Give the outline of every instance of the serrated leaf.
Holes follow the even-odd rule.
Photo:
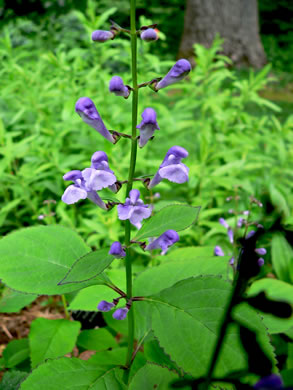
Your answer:
[[[114,379],[111,373],[116,368],[109,366],[100,367],[88,361],[84,361],[80,359],[72,358],[59,358],[61,359],[49,361],[37,367],[21,385],[20,390],[38,390],[42,389],[51,390],[60,390],[60,385],[63,390],[87,390],[91,389],[100,390],[121,390],[126,388],[120,382],[119,375],[122,370],[116,371]],[[115,387],[102,387],[105,383],[104,379],[108,379],[112,385],[115,384]]]
[[[169,229],[176,230],[177,232],[185,229],[191,226],[196,221],[200,208],[201,207],[194,207],[187,205],[182,205],[176,204],[174,205],[166,206],[144,223],[142,227],[138,232],[134,240],[141,240],[144,238],[153,237],[157,237]]]
[[[98,251],[90,252],[76,260],[68,272],[62,280],[57,284],[61,285],[75,283],[85,282],[90,280],[97,276],[105,270],[111,263],[114,259],[114,256],[108,254],[109,249],[103,249]]]
[[[290,265],[293,261],[293,252],[292,248],[288,243],[286,239],[281,234],[277,234],[273,236],[271,245],[272,249],[272,263],[275,271],[278,277],[282,280],[286,282],[291,282],[290,275]]]
[[[0,313],[10,313],[17,312],[34,301],[37,297],[37,295],[27,294],[18,292],[5,287],[2,292],[2,294],[0,298]]]
[[[79,322],[64,320],[63,319],[51,320],[43,318],[38,318],[31,323],[31,327],[29,335],[29,340],[30,346],[32,367],[35,367],[47,359],[54,359],[65,355],[73,350],[81,325]]]
[[[70,229],[58,226],[41,226],[23,229],[10,234],[2,239],[0,243],[1,260],[0,265],[0,277],[7,286],[18,291],[22,292],[51,295],[60,294],[73,291],[92,284],[101,284],[106,282],[98,277],[96,281],[94,279],[88,282],[58,286],[58,282],[61,280],[71,267],[75,260],[81,257],[90,251],[90,250],[78,235]]]
[[[163,390],[170,390],[169,384],[174,380],[178,378],[178,376],[174,372],[170,371],[166,368],[161,367],[153,364],[148,363],[138,370],[138,371],[134,376],[131,381],[129,385],[129,390],[148,390],[152,389]]]
[[[205,376],[217,338],[217,332],[223,316],[225,307],[231,294],[231,284],[219,278],[213,277],[198,277],[181,281],[155,295],[146,298],[147,302],[142,302],[136,306],[136,310],[144,311],[147,305],[151,306],[152,319],[151,326],[162,348],[182,369],[196,377]],[[221,352],[215,372],[215,376],[223,376],[232,371],[247,369],[247,360],[239,339],[239,331],[236,325],[230,325],[224,346]],[[236,310],[234,314],[237,319],[257,332],[262,343],[262,347],[273,362],[273,353],[264,327],[256,313],[247,305]]]

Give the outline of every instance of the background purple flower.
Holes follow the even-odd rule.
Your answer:
[[[109,83],[109,91],[117,96],[122,96],[125,98],[127,98],[128,97],[130,93],[129,89],[125,86],[121,77],[117,76],[113,76]]]
[[[64,203],[68,204],[72,204],[78,202],[79,200],[88,198],[104,210],[108,210],[105,204],[96,192],[96,191],[89,187],[86,182],[82,172],[77,170],[72,170],[74,171],[70,171],[63,176],[63,179],[67,181],[72,181],[75,183],[67,187],[64,193],[61,198]]]
[[[140,131],[139,146],[140,147],[142,148],[153,135],[154,131],[160,129],[156,120],[157,116],[155,110],[151,108],[146,108],[143,112],[141,116],[142,116],[142,121],[136,127],[141,130]]]
[[[129,192],[129,198],[126,198],[125,204],[120,204],[117,206],[118,214],[118,219],[123,220],[129,219],[131,223],[139,229],[140,229],[142,220],[150,217],[151,213],[151,209],[150,209],[149,205],[145,205],[141,199],[139,199],[141,193],[136,189],[134,189]]]
[[[148,186],[149,190],[159,183],[165,178],[172,182],[179,183],[183,183],[188,181],[188,177],[189,169],[186,165],[181,162],[181,158],[185,158],[188,156],[188,152],[183,148],[179,146],[172,146],[168,151],[163,161],[154,177],[150,182]]]
[[[257,248],[256,247],[255,252],[260,255],[265,255],[267,252],[265,248]]]
[[[93,41],[104,42],[108,40],[112,39],[116,36],[115,35],[114,33],[110,31],[100,30],[95,30],[92,34],[92,39]]]
[[[116,241],[117,242],[113,242],[110,249],[109,254],[113,255],[116,258],[121,258],[126,256],[126,254],[120,242]]]
[[[157,40],[158,38],[157,32],[153,29],[151,28],[147,28],[149,29],[142,30],[141,35],[140,35],[142,40],[144,40],[148,42]]]
[[[265,262],[263,258],[259,258],[257,262],[260,268],[261,267],[263,266]]]
[[[156,84],[155,89],[157,91],[168,86],[178,82],[182,80],[189,73],[191,69],[191,66],[188,60],[184,59],[179,59],[175,64],[170,70],[164,78]]]
[[[117,320],[124,320],[126,317],[129,310],[130,309],[124,308],[120,308],[116,310],[113,314],[113,318]]]
[[[106,128],[95,106],[95,105],[91,99],[87,97],[81,97],[76,103],[75,107],[75,111],[80,115],[83,121],[92,127],[96,130],[104,137],[112,143],[115,143],[115,140],[110,133]]]
[[[233,231],[230,227],[227,232],[227,233],[230,243],[233,243],[234,242],[234,238]]]
[[[174,230],[168,230],[165,232],[156,239],[152,241],[146,246],[145,250],[151,250],[161,248],[162,252],[161,251],[161,255],[163,255],[167,252],[168,248],[174,244],[179,240],[179,236],[177,232]]]
[[[225,255],[221,247],[219,246],[215,246],[214,251],[214,255],[217,256],[223,256]]]
[[[220,218],[219,221],[219,223],[223,226],[228,229],[229,227],[229,226],[225,219],[224,218]]]
[[[262,390],[275,389],[281,389],[283,388],[283,384],[282,380],[279,375],[273,374],[270,375],[260,379],[253,387],[254,387],[254,389]]]

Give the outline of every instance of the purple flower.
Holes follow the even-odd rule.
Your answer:
[[[75,110],[81,117],[84,122],[88,124],[96,130],[104,137],[112,143],[115,143],[115,140],[110,133],[106,128],[93,102],[90,98],[86,97],[83,97],[77,100],[75,107]]]
[[[234,257],[231,257],[229,261],[229,263],[232,267],[234,265],[235,261]]]
[[[139,147],[141,147],[142,148],[153,135],[154,131],[160,129],[157,122],[156,117],[156,113],[154,109],[150,108],[146,108],[143,112],[141,116],[142,116],[142,120],[141,123],[136,126],[140,130]]]
[[[141,199],[139,199],[141,193],[136,189],[132,189],[129,193],[129,198],[126,198],[125,204],[119,204],[117,207],[118,212],[118,216],[120,220],[124,220],[129,219],[131,223],[139,229],[140,229],[142,220],[150,217],[151,213],[151,208],[150,210],[149,205],[145,205]]]
[[[257,262],[259,267],[262,267],[263,266],[265,262],[263,258],[259,258]]]
[[[229,226],[225,219],[224,218],[220,218],[219,221],[219,223],[223,226],[228,229],[229,227]]]
[[[113,172],[109,169],[107,161],[108,161],[107,155],[103,152],[95,152],[92,157],[92,167],[84,169],[83,171],[75,170],[70,171],[63,176],[64,181],[72,181],[75,183],[67,188],[62,196],[62,201],[68,204],[72,204],[82,199],[88,198],[100,207],[107,210],[105,203],[101,199],[96,192],[101,189],[113,186],[116,181],[116,178]],[[96,157],[100,156],[99,162],[96,162]]]
[[[175,64],[170,70],[164,78],[155,85],[155,90],[157,91],[168,86],[178,82],[182,80],[189,73],[191,69],[191,66],[188,60],[184,59],[179,59]]]
[[[233,243],[234,241],[234,237],[233,232],[231,228],[229,228],[227,232],[229,239],[230,243]]]
[[[177,232],[174,230],[168,230],[165,232],[156,239],[152,241],[146,246],[145,250],[151,250],[161,248],[162,252],[161,251],[161,255],[164,255],[167,251],[170,246],[174,244],[179,240],[179,236]]]
[[[246,238],[247,239],[251,238],[255,233],[254,229],[253,231],[252,229],[251,231],[247,233]]]
[[[105,152],[101,151],[97,151],[92,155],[91,162],[91,168],[93,168],[97,170],[102,170],[111,174],[114,175],[114,173],[109,167],[107,154]],[[117,188],[115,183],[108,186],[110,190],[114,191],[112,192],[117,192]],[[110,178],[112,177],[108,175],[109,179]]]
[[[168,151],[164,159],[157,172],[148,185],[149,190],[159,183],[165,178],[172,182],[179,183],[183,183],[188,181],[188,177],[189,169],[186,165],[181,162],[181,158],[185,158],[188,156],[188,152],[183,148],[179,146],[172,146]]]
[[[260,255],[265,255],[267,252],[265,248],[258,248],[254,250],[256,251],[255,252]]]
[[[113,76],[109,83],[109,91],[117,96],[122,96],[125,98],[127,98],[129,96],[130,92],[130,90],[125,86],[121,77],[117,76]]]
[[[113,255],[116,258],[121,258],[126,256],[126,254],[120,242],[116,241],[117,242],[113,242],[110,249],[109,254]]]
[[[124,320],[126,317],[129,310],[130,309],[124,308],[120,308],[116,310],[113,314],[113,318],[117,320]]]
[[[243,210],[243,215],[249,215],[250,213],[250,211],[249,210],[245,210],[244,212]]]
[[[277,389],[281,389],[283,388],[283,384],[282,380],[279,375],[274,374],[272,374],[270,375],[260,379],[253,387],[254,387],[254,389],[262,390]]]
[[[155,30],[151,28],[150,28],[143,30],[141,33],[141,39],[147,41],[147,42],[154,41],[158,39],[158,36]]]
[[[214,255],[217,256],[223,256],[225,255],[221,247],[219,246],[215,246],[214,251]]]
[[[113,307],[114,307],[116,306],[112,303],[108,302],[104,300],[102,300],[98,305],[97,307],[99,311],[106,312],[110,311]]]
[[[99,30],[97,30],[92,33],[92,39],[93,41],[104,42],[108,40],[112,39],[116,36],[115,35],[112,31]]]

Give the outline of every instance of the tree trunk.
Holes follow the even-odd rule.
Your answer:
[[[194,64],[194,55],[193,44],[198,43],[210,48],[217,32],[224,40],[223,53],[229,57],[236,66],[252,66],[256,68],[262,67],[266,62],[266,58],[259,34],[257,0],[187,0],[187,5],[185,13],[184,30],[179,50],[179,57],[190,59]]]

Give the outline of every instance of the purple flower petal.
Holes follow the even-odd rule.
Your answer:
[[[166,87],[182,80],[190,71],[191,70],[191,66],[188,60],[184,59],[180,59],[180,60],[175,63],[175,64],[167,74],[161,81],[159,81],[155,87],[156,90],[159,91],[158,90]]]
[[[129,310],[126,308],[120,308],[116,310],[113,314],[113,318],[117,320],[124,320],[126,317]]]
[[[126,254],[120,242],[117,241],[112,243],[109,253],[110,254],[117,258],[121,258],[126,256]]]
[[[66,181],[75,181],[79,179],[82,179],[82,174],[80,170],[74,170],[67,172],[63,177],[63,179]]]
[[[75,110],[81,117],[83,121],[92,127],[96,130],[104,137],[108,140],[113,143],[115,143],[114,139],[110,133],[106,128],[93,102],[90,98],[86,97],[82,97],[77,101],[75,106]]]
[[[119,204],[117,207],[118,214],[118,218],[121,220],[125,220],[130,218],[130,215],[132,210],[132,206],[124,205],[123,204]]]
[[[140,196],[140,194],[139,190],[136,189],[132,189],[129,193],[129,198],[132,205],[135,205],[137,202]]]
[[[150,208],[143,206],[134,206],[132,209],[129,219],[130,221],[133,225],[137,225],[139,223],[144,219],[146,219],[150,217],[152,212]]]
[[[215,246],[214,251],[214,255],[217,256],[224,256],[224,253],[221,247],[219,246]]]
[[[92,33],[92,39],[93,41],[104,42],[108,40],[113,39],[115,35],[114,34],[114,33],[110,31],[101,30],[97,30]]]
[[[188,177],[189,169],[185,164],[181,163],[177,164],[175,164],[167,166],[164,167],[159,169],[159,175],[163,178],[167,179],[172,182],[176,183],[181,184],[188,181]]]
[[[254,229],[253,231],[252,229],[251,231],[247,233],[246,238],[247,239],[251,238],[255,233]]]
[[[164,255],[167,251],[170,246],[174,244],[179,240],[179,236],[177,232],[174,230],[168,230],[165,232],[156,239],[151,242],[146,246],[145,250],[151,250],[161,248],[162,250],[161,255]]]
[[[270,375],[260,379],[253,387],[256,389],[261,390],[277,389],[281,389],[283,388],[283,384],[282,380],[279,375],[273,374]]]
[[[154,41],[158,39],[158,36],[155,30],[151,28],[149,28],[147,29],[142,31],[140,37],[141,35],[141,39],[147,41],[147,42]]]
[[[230,243],[233,243],[234,241],[234,237],[232,229],[229,228],[227,232],[229,239]]]
[[[113,76],[109,84],[109,91],[117,96],[119,96],[128,97],[130,93],[129,89],[125,86],[121,77],[117,76]]]
[[[112,173],[102,170],[98,170],[91,168],[87,168],[82,171],[82,175],[85,180],[88,191],[96,190],[100,190],[109,186],[115,183],[116,181],[116,177]]]
[[[223,226],[228,229],[229,227],[229,226],[225,219],[224,218],[220,218],[219,221],[219,223]]]
[[[71,186],[67,187],[64,193],[61,198],[64,203],[69,204],[73,204],[77,202],[82,199],[86,199],[87,197],[87,191],[84,190],[79,187],[74,185],[69,185]]]
[[[168,151],[163,161],[154,177],[150,182],[148,186],[149,189],[153,188],[156,185],[164,178],[170,180],[171,182],[182,183],[186,182],[188,179],[189,168],[184,164],[181,161],[182,158],[186,158],[188,156],[188,152],[183,148],[179,146],[172,146]]]
[[[108,302],[104,300],[102,300],[98,305],[97,307],[99,311],[106,312],[110,311],[113,307],[114,307],[116,306],[112,303]]]

